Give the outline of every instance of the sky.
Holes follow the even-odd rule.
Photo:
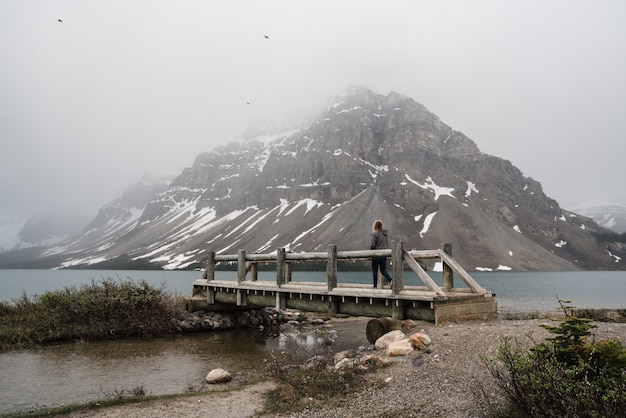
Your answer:
[[[261,1],[53,0],[1,0],[0,9],[0,215],[56,217],[85,222],[145,174],[177,174],[191,165],[198,154],[239,138],[249,124],[261,117],[279,117],[288,113],[320,108],[350,85],[363,85],[378,93],[399,92],[424,105],[448,125],[470,137],[483,152],[509,160],[526,175],[542,183],[545,193],[568,210],[592,202],[611,202],[626,205],[623,162],[626,155],[626,3],[622,0],[459,0],[372,1],[368,0]]]

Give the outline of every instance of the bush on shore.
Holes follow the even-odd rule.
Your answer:
[[[597,417],[622,416],[626,410],[626,347],[618,338],[595,341],[591,337],[591,329],[596,327],[589,318],[581,318],[574,315],[575,308],[563,305],[570,302],[559,300],[566,317],[556,326],[542,325],[556,336],[538,344],[529,349],[522,348],[509,338],[503,337],[496,358],[487,360],[487,368],[504,394],[510,405],[505,411],[499,410],[497,416],[518,417],[522,416],[543,417]]]
[[[137,282],[106,279],[78,288],[72,287],[54,291],[49,291],[29,299],[25,294],[17,300],[0,303],[0,349],[5,349],[29,347],[47,343],[80,340],[87,341],[133,337],[154,337],[168,334],[176,330],[176,326],[172,320],[182,308],[175,299],[161,288],[153,287],[143,280]]]

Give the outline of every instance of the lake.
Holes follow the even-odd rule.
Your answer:
[[[104,398],[106,394],[142,386],[148,394],[180,393],[191,387],[202,385],[209,370],[218,367],[237,373],[258,370],[273,350],[285,350],[295,336],[309,353],[316,342],[317,334],[301,335],[282,334],[275,338],[263,338],[247,329],[182,335],[152,340],[103,341],[84,344],[58,344],[35,349],[0,353],[0,414]],[[557,306],[556,296],[572,300],[577,307],[600,308],[626,308],[626,272],[471,272],[472,277],[482,286],[496,293],[499,311],[554,310]],[[162,286],[173,294],[190,295],[193,281],[201,277],[203,273],[196,271],[132,271],[78,270],[0,270],[0,301],[18,298],[24,293],[30,297],[52,290],[81,285],[105,279],[144,280],[154,286]],[[367,344],[364,320],[334,326],[337,337],[333,346],[334,352]],[[338,282],[370,284],[370,272],[339,272]],[[324,272],[293,272],[293,281],[324,281]],[[410,285],[419,285],[417,276],[407,272],[404,280]],[[237,272],[219,272],[217,278],[234,280]],[[260,279],[271,280],[276,276],[274,272],[260,272]],[[434,280],[441,284],[441,273],[430,273]],[[455,285],[461,287],[462,281],[455,277]]]
[[[483,287],[496,294],[499,309],[503,311],[551,310],[557,307],[556,295],[563,299],[572,300],[573,304],[581,308],[626,308],[626,271],[618,271],[528,272],[500,272],[470,272],[471,276]],[[107,279],[145,281],[154,286],[162,286],[171,293],[181,295],[191,295],[193,281],[203,276],[201,271],[127,270],[28,270],[0,269],[0,300],[9,300],[20,297],[24,292],[27,296],[40,295],[46,291],[87,284]],[[339,283],[364,283],[368,285],[371,281],[370,272],[340,272],[338,276]],[[324,272],[293,272],[293,281],[324,281]],[[416,275],[411,272],[405,272],[405,284],[410,285],[422,285]],[[216,278],[235,280],[237,272],[216,272]],[[259,273],[259,280],[274,280],[275,272],[264,271]],[[441,285],[441,273],[430,272],[431,277]],[[455,286],[464,287],[463,281],[455,277]]]

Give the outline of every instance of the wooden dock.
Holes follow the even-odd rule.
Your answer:
[[[485,320],[497,318],[497,307],[495,295],[480,286],[459,264],[452,256],[449,244],[444,244],[443,249],[412,251],[404,251],[402,242],[394,241],[390,250],[337,251],[336,245],[330,245],[327,252],[291,253],[280,247],[276,252],[267,254],[247,254],[245,250],[240,250],[234,256],[210,253],[204,276],[194,282],[192,296],[187,305],[188,310],[212,310],[272,307],[279,309],[295,309],[312,312],[323,312],[331,315],[342,314],[355,316],[390,317],[397,319],[416,319],[432,321],[437,324],[453,321],[481,319]],[[371,260],[374,256],[390,256],[393,281],[391,288],[375,289],[371,285],[338,283],[337,261]],[[313,261],[326,262],[326,282],[292,282],[293,264]],[[420,259],[440,259],[443,266],[443,287],[438,286],[416,260]],[[233,280],[215,280],[215,268],[220,263],[236,264],[237,270]],[[276,263],[276,280],[258,280],[257,266],[261,263]],[[424,286],[404,286],[404,273],[415,273]],[[467,287],[456,288],[454,284],[455,276],[464,282]]]

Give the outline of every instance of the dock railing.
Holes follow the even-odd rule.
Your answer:
[[[248,253],[243,249],[238,250],[237,254],[229,255],[217,254],[213,251],[209,252],[206,270],[203,277],[208,283],[215,280],[216,265],[221,262],[237,263],[237,285],[243,285],[248,282],[255,282],[258,278],[258,263],[276,263],[276,280],[275,285],[278,289],[291,281],[292,273],[291,263],[322,261],[326,261],[326,285],[329,292],[338,287],[338,261],[343,260],[355,261],[362,260],[369,260],[373,257],[379,257],[383,256],[391,258],[392,294],[398,294],[405,288],[404,279],[405,265],[414,272],[428,290],[433,292],[442,299],[446,299],[446,292],[468,292],[480,295],[485,295],[491,293],[476,282],[451,255],[451,244],[444,244],[442,249],[428,250],[404,250],[402,241],[392,241],[392,249],[374,250],[339,251],[336,245],[330,244],[327,252],[289,252],[284,248],[278,248],[276,252],[263,254]],[[421,259],[440,259],[442,263],[442,288],[433,280],[417,261]],[[454,273],[466,284],[467,288],[454,288]],[[246,280],[249,271],[251,280]]]

